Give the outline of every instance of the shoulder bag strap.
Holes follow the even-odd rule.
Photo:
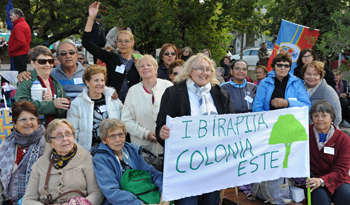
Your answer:
[[[52,157],[50,163],[47,174],[45,182],[44,190],[45,190],[47,195],[47,199],[45,199],[45,205],[48,205],[55,201],[61,197],[65,195],[73,192],[77,192],[79,193],[85,198],[86,196],[82,191],[78,190],[71,190],[63,193],[57,197],[53,199],[52,198],[51,194],[49,194],[47,190],[48,190],[48,186],[50,177],[51,169],[53,165],[54,159],[54,157]]]

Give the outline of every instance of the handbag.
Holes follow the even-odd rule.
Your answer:
[[[161,172],[163,172],[163,165],[164,155],[162,154],[158,154],[160,155],[156,156],[151,152],[143,148],[141,148],[141,149],[144,154],[143,153],[143,158],[144,158],[147,164],[151,165],[157,170]]]
[[[63,196],[73,192],[77,192],[83,196],[85,198],[86,196],[82,191],[78,190],[71,190],[63,193],[57,197],[53,199],[52,200],[52,195],[47,192],[48,188],[49,181],[51,169],[53,165],[54,159],[54,157],[52,157],[50,163],[46,177],[44,189],[46,191],[47,195],[47,196],[44,203],[45,205],[49,205],[51,204],[58,199]],[[89,201],[89,205],[91,205],[90,203]]]
[[[128,191],[137,196],[138,199],[142,201],[146,204],[158,204],[160,200],[160,196],[158,188],[153,182],[153,181],[149,173],[146,171],[135,169],[127,169],[123,175],[121,179],[121,186],[122,190]]]
[[[292,204],[293,202],[291,192],[289,186],[290,188],[290,180],[287,178],[280,178],[278,179],[269,181],[265,181],[258,183],[254,183],[250,192],[249,196],[252,200],[256,200],[256,198],[259,198],[266,201],[264,203],[268,202],[272,204],[282,205],[285,204]]]

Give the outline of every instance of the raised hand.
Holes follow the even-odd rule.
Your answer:
[[[89,6],[89,16],[93,17],[97,17],[95,16],[98,14],[99,10],[100,2],[95,1],[94,3]]]

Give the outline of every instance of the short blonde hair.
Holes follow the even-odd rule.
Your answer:
[[[151,63],[154,67],[157,72],[158,66],[158,64],[156,60],[152,55],[146,54],[145,55],[141,57],[138,61],[136,66],[137,70],[139,70],[141,62],[143,61],[147,61],[151,62]]]
[[[341,77],[342,74],[343,73],[339,71],[341,70],[335,69],[332,70],[333,74],[339,74]]]
[[[105,81],[106,83],[107,79],[107,76],[106,67],[101,66],[97,65],[92,65],[85,69],[82,79],[83,77],[83,81],[86,86],[86,82],[84,81],[88,81],[88,83],[91,79],[91,76],[97,74],[102,73],[104,75]]]
[[[324,63],[319,61],[313,61],[308,63],[303,66],[301,71],[302,73],[303,78],[308,67],[313,67],[315,68],[317,73],[319,74],[321,79],[325,76],[324,65]]]
[[[126,30],[121,30],[123,31],[119,31],[117,35],[117,41],[119,36],[119,35],[123,34],[127,34],[129,36],[130,40],[134,41],[132,40],[134,40],[134,36],[133,35],[130,31]]]
[[[126,136],[127,132],[125,125],[121,120],[114,118],[107,118],[102,121],[99,126],[100,135],[100,139],[104,141],[106,140],[109,133],[117,129],[118,128],[122,128]]]
[[[208,58],[205,54],[201,53],[199,53],[197,54],[192,56],[187,60],[183,66],[183,68],[180,72],[178,76],[176,76],[175,81],[175,82],[180,83],[190,78],[190,75],[194,67],[198,64],[203,60],[207,61],[209,65],[212,72],[210,82],[211,85],[219,85],[219,81],[217,80],[215,75],[213,74],[215,71],[212,60]]]
[[[47,143],[50,143],[51,141],[51,133],[56,129],[59,124],[63,123],[67,125],[68,125],[72,132],[74,139],[75,137],[75,131],[73,125],[66,119],[55,119],[49,123],[46,130],[45,131],[45,139]]]

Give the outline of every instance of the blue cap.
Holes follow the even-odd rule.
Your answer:
[[[39,84],[41,83],[37,80],[36,80],[32,83],[35,84]]]
[[[98,19],[102,18],[102,16],[103,15],[99,14],[95,17]]]

